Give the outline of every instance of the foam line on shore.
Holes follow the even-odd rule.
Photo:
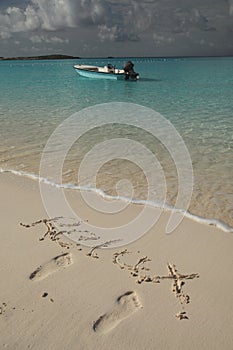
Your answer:
[[[128,203],[143,205],[148,205],[157,208],[161,208],[167,211],[173,211],[179,213],[183,213],[185,217],[197,222],[216,227],[225,232],[233,233],[233,228],[227,224],[217,219],[210,219],[199,216],[191,213],[182,209],[178,209],[168,204],[157,201],[151,201],[136,199],[120,196],[112,196],[105,193],[102,189],[98,189],[91,187],[85,186],[87,187],[75,185],[71,183],[59,184],[35,174],[29,173],[24,171],[20,171],[12,169],[6,169],[0,168],[0,173],[9,173],[13,174],[17,176],[22,176],[54,187],[75,190],[84,191],[88,191],[93,192],[97,194],[106,199],[115,200],[119,200]]]

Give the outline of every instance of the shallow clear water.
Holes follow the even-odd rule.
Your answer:
[[[133,59],[136,71],[141,74],[138,82],[95,80],[78,77],[73,68],[73,64],[80,63],[102,65],[113,63],[120,69],[127,59],[107,59],[28,61],[0,61],[0,120],[1,124],[0,139],[0,168],[22,171],[38,175],[41,154],[50,135],[60,123],[72,114],[85,108],[99,103],[116,102],[127,102],[136,103],[153,109],[160,113],[173,124],[182,137],[189,151],[192,160],[194,172],[194,189],[189,211],[202,217],[218,219],[233,227],[233,66],[233,58],[205,58],[165,59],[142,58]],[[77,184],[77,168],[84,155],[98,142],[116,137],[124,137],[139,141],[154,152],[163,168],[166,177],[167,191],[166,201],[174,205],[177,192],[177,177],[176,168],[171,158],[162,145],[149,135],[133,128],[113,125],[87,133],[79,142],[74,145],[68,154],[64,165],[63,182]],[[101,168],[97,178],[97,187],[112,195],[116,195],[116,182],[126,178],[134,185],[134,199],[146,199],[147,185],[145,177],[140,169],[130,162],[117,159],[107,163]],[[110,113],[108,122],[112,122]],[[125,196],[129,195],[125,189]]]

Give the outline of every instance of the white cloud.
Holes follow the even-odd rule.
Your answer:
[[[179,8],[174,10],[173,16],[174,26],[174,31],[177,33],[183,33],[188,31],[193,28],[199,30],[208,30],[208,21],[207,17],[203,16],[199,9],[194,8],[188,9],[183,8]]]
[[[48,38],[46,42],[49,43],[63,43],[67,44],[69,43],[69,39],[68,38],[64,39],[61,38],[56,36],[52,36],[54,37]]]
[[[233,0],[229,0],[229,15],[232,16],[233,16]]]
[[[173,0],[166,0],[166,5],[162,0],[149,2],[147,1],[123,0],[29,0],[24,7],[19,7],[13,6],[1,11],[0,12],[0,38],[7,39],[15,33],[34,31],[54,31],[69,28],[93,27],[100,40],[121,41],[136,41],[140,39],[146,31],[166,31],[172,33],[186,33],[192,28],[203,31],[217,30],[209,23],[209,15],[213,10],[215,14],[219,14],[218,9],[225,7],[217,5],[216,0],[209,0],[203,1],[203,5],[198,0],[195,8],[188,6],[186,1],[178,0],[175,4]],[[211,1],[215,3],[216,10],[206,8],[206,4]],[[233,0],[227,0],[229,4],[229,13],[233,16]],[[225,6],[227,12],[227,2]]]
[[[11,36],[12,35],[8,32],[10,31],[6,31],[2,30],[0,32],[0,37],[2,40],[6,40],[10,38]]]
[[[44,0],[31,0],[31,3],[24,8],[14,7],[9,7],[4,11],[0,12],[0,37],[3,39],[8,39],[15,33],[25,32],[37,30],[48,30],[52,31],[69,27],[75,27],[75,19],[76,13],[74,3],[76,2],[73,0],[52,0],[48,1]]]
[[[56,36],[49,37],[45,35],[34,35],[30,37],[31,42],[35,43],[33,44],[48,43],[55,43],[53,44],[59,43],[63,43],[67,44],[69,43],[69,39],[68,38],[64,39]]]
[[[99,28],[99,33],[98,33],[100,40],[104,42],[104,41],[108,40],[109,41],[114,41],[117,37],[118,36],[117,31],[118,31],[116,26],[114,26],[110,28],[105,25],[100,25]]]
[[[132,25],[134,26],[134,30],[138,33],[145,31],[151,25],[153,14],[151,11],[151,8],[144,4],[140,4],[136,2],[131,3],[133,6],[131,11],[130,12],[131,17],[129,19],[127,14],[125,20],[126,24],[128,20],[129,20],[131,27]]]
[[[9,39],[12,35],[12,33],[22,32],[30,30],[33,30],[39,27],[40,22],[38,16],[36,16],[35,12],[31,6],[28,6],[25,10],[15,7],[9,7],[2,13],[0,13],[0,35],[2,39]]]
[[[35,10],[38,17],[41,23],[41,28],[47,30],[56,30],[60,28],[71,27],[75,27],[75,12],[73,11],[75,2],[72,0],[49,0],[51,1],[43,0],[32,0],[32,5]]]
[[[167,43],[169,44],[175,41],[174,37],[167,36],[159,33],[154,33],[153,35],[153,39],[156,44],[160,45],[162,43]]]
[[[111,20],[111,13],[109,4],[104,0],[83,0],[79,1],[73,0],[31,0],[29,4],[25,8],[15,7],[9,7],[4,10],[0,11],[0,37],[3,39],[9,39],[12,35],[14,33],[26,32],[39,30],[40,31],[52,31],[61,30],[67,28],[73,28],[79,25],[104,25]]]
[[[25,26],[27,30],[33,30],[37,29],[40,25],[41,24],[41,20],[36,11],[33,7],[33,6],[28,5],[30,6],[27,6],[24,13],[25,13]]]
[[[77,16],[77,23],[80,22],[84,24],[85,25],[104,25],[108,23],[111,19],[112,14],[111,9],[111,8],[108,2],[104,0],[82,0],[78,2],[77,3],[77,8],[76,6]]]
[[[2,4],[0,8],[0,37],[5,48],[6,56],[9,52],[17,52],[23,47],[38,46],[62,48],[63,43],[71,54],[77,50],[81,55],[87,49],[84,44],[88,43],[88,51],[95,46],[99,52],[119,50],[123,53],[128,50],[133,50],[134,54],[139,50],[153,51],[154,44],[179,52],[180,48],[194,50],[192,43],[196,45],[195,50],[198,46],[202,49],[208,46],[208,42],[213,42],[216,47],[226,47],[231,41],[233,22],[233,0],[197,0],[193,2],[185,0],[75,0],[26,0],[22,1],[10,0],[11,5],[4,9]],[[21,42],[21,46],[15,49],[14,45],[15,41]],[[113,45],[114,42],[121,42],[123,45]],[[66,46],[69,42],[70,37],[70,46]]]

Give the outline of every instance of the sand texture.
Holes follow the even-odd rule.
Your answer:
[[[78,207],[83,216],[83,223],[64,224],[67,218],[53,217],[48,217],[41,200],[37,182],[10,174],[0,174],[0,188],[1,238],[0,253],[1,259],[0,272],[1,276],[0,293],[0,349],[71,350],[110,350],[167,350],[172,349],[215,350],[229,350],[233,348],[232,320],[233,316],[232,278],[233,262],[232,254],[233,236],[214,227],[198,223],[186,218],[171,235],[164,234],[169,214],[165,212],[155,226],[146,234],[136,241],[124,246],[99,245],[99,236],[95,231],[90,232],[85,229],[85,220],[90,220],[91,214],[76,194],[74,205]],[[104,215],[94,214],[93,220],[100,225],[114,223],[114,218]],[[120,216],[123,223],[141,209],[136,205],[131,205],[127,213]],[[71,238],[73,233],[80,234],[80,241],[75,242],[63,235],[69,226]],[[92,246],[86,246],[85,242],[94,242]]]

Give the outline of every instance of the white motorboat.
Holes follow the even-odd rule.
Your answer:
[[[83,65],[81,64],[79,65],[75,65],[74,68],[79,75],[84,77],[97,79],[101,78],[102,79],[111,79],[113,80],[122,79],[129,80],[127,79],[136,80],[139,78],[139,74],[134,72],[133,67],[132,70],[127,70],[125,65],[124,69],[118,69],[113,66],[109,64],[103,67],[87,65]]]

